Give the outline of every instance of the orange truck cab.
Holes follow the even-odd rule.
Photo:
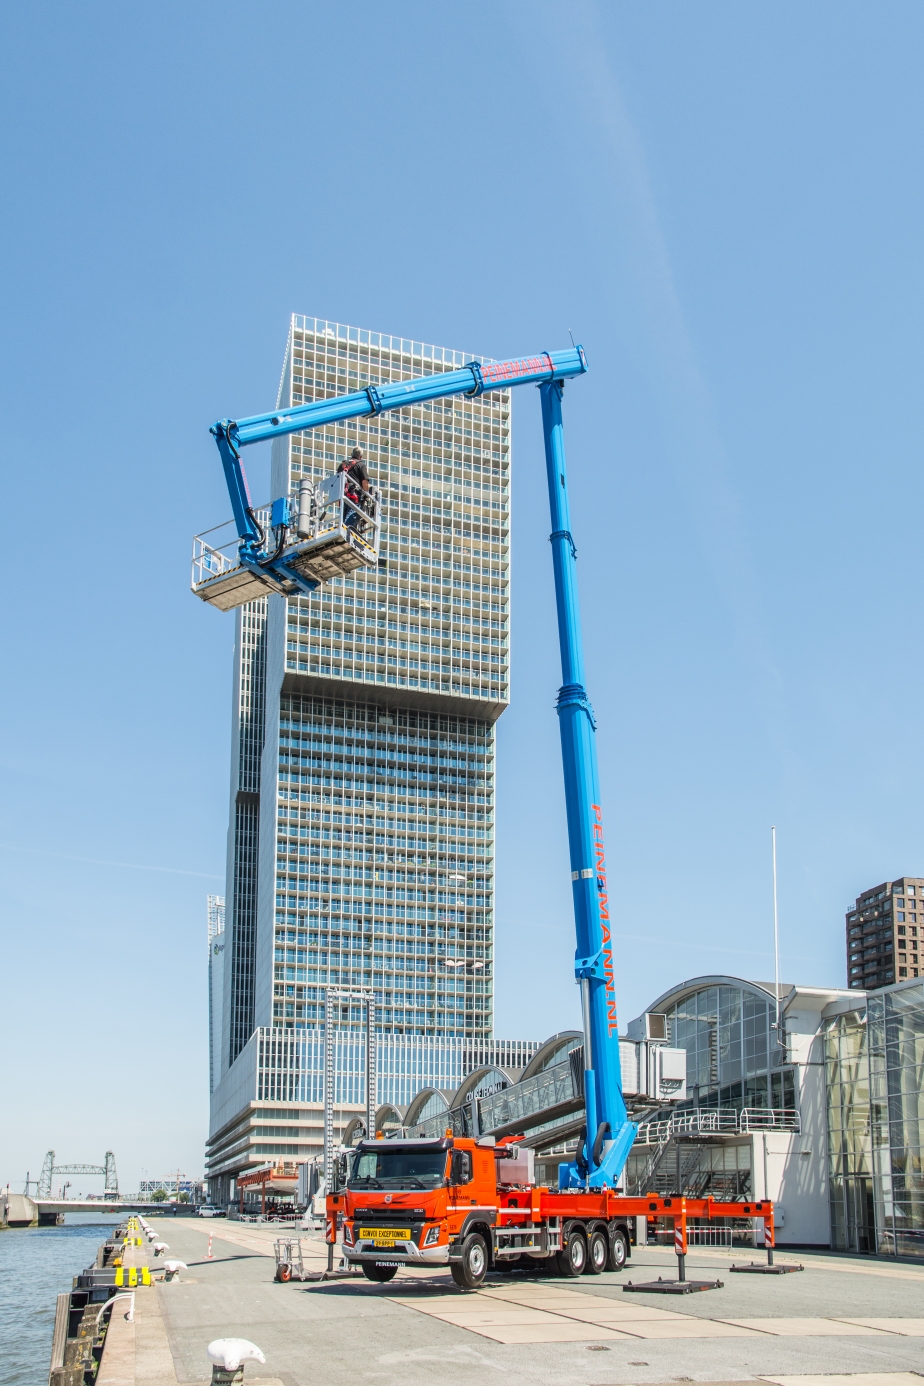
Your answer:
[[[449,1266],[455,1283],[470,1290],[481,1283],[489,1269],[511,1268],[522,1259],[543,1260],[556,1255],[562,1274],[580,1274],[584,1270],[620,1269],[629,1254],[628,1220],[582,1218],[580,1228],[550,1207],[549,1190],[533,1182],[533,1152],[508,1138],[497,1145],[493,1137],[471,1138],[447,1136],[441,1138],[362,1141],[358,1146],[347,1185],[338,1197],[336,1213],[343,1218],[343,1250],[348,1261],[360,1264],[368,1279],[382,1283],[393,1278],[400,1266]],[[574,1205],[568,1198],[562,1210]]]

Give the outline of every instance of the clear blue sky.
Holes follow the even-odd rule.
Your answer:
[[[8,6],[2,22],[2,361],[6,671],[2,683],[2,1047],[4,1070],[0,1178],[19,1182],[48,1149],[84,1162],[115,1149],[125,1185],[171,1168],[199,1172],[207,1117],[205,893],[223,888],[232,623],[187,593],[189,537],[229,511],[208,424],[218,416],[262,411],[274,401],[289,313],[315,314],[501,357],[583,341],[592,371],[566,391],[566,417],[591,695],[597,712],[624,1021],[676,980],[708,971],[771,975],[770,823],[778,824],[783,974],[807,983],[844,984],[843,910],[857,891],[893,874],[923,872],[920,688],[922,351],[922,48],[924,13],[919,5],[678,3],[298,4],[108,4]],[[540,1038],[575,1021],[569,888],[554,704],[558,676],[537,399],[516,398],[513,702],[499,729],[497,1033]]]

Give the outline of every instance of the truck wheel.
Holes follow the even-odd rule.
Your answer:
[[[629,1256],[629,1248],[627,1235],[623,1228],[615,1228],[609,1240],[609,1269],[613,1271],[621,1271],[625,1266]]]
[[[479,1233],[471,1233],[463,1243],[461,1260],[452,1262],[451,1271],[454,1282],[461,1288],[470,1290],[478,1288],[485,1278],[488,1266],[487,1247],[484,1239]]]
[[[607,1269],[610,1253],[609,1239],[604,1228],[598,1227],[593,1230],[589,1238],[587,1263],[586,1272],[592,1274],[599,1274]]]
[[[576,1277],[581,1275],[586,1269],[588,1257],[588,1249],[586,1236],[582,1227],[573,1226],[567,1233],[567,1245],[557,1253],[559,1275],[566,1277]]]
[[[397,1273],[398,1266],[380,1265],[364,1261],[362,1264],[362,1270],[368,1280],[378,1283],[385,1283],[391,1281]]]

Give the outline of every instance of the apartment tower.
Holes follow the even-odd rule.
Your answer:
[[[847,970],[849,986],[867,991],[924,975],[924,956],[919,950],[919,942],[924,936],[924,879],[911,877],[885,882],[862,893],[846,915]]]

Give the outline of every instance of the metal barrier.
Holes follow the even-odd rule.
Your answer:
[[[677,1136],[705,1134],[729,1135],[769,1130],[785,1130],[797,1133],[801,1130],[800,1116],[796,1109],[759,1108],[746,1108],[739,1111],[735,1109],[699,1109],[675,1113],[665,1120],[642,1123],[639,1127],[635,1145],[660,1145]]]

